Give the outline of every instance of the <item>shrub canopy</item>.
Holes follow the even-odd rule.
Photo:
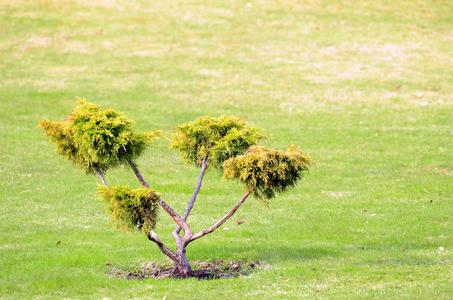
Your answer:
[[[169,146],[179,151],[186,162],[200,166],[205,157],[209,152],[209,165],[220,167],[223,162],[228,159],[242,153],[265,137],[258,128],[250,126],[238,117],[222,115],[221,117],[215,118],[208,116],[204,116],[192,122],[176,127],[177,133],[172,137],[173,143]]]
[[[100,106],[88,103],[84,100],[79,100],[78,105],[73,111],[60,122],[54,122],[47,120],[40,121],[40,127],[44,129],[46,135],[49,136],[51,141],[57,145],[57,153],[72,161],[78,168],[82,169],[87,173],[96,173],[97,166],[102,172],[117,165],[127,163],[140,155],[147,147],[153,138],[157,136],[158,132],[145,132],[137,134],[131,129],[134,122],[130,120],[123,114],[112,109],[102,110]]]
[[[227,221],[251,194],[267,203],[270,198],[294,185],[310,167],[311,159],[292,146],[285,152],[254,145],[266,136],[257,128],[252,127],[237,117],[223,115],[218,118],[204,116],[192,122],[177,127],[170,146],[178,150],[186,161],[198,166],[202,165],[196,186],[182,218],[167,204],[161,200],[158,193],[150,189],[133,160],[143,152],[153,138],[157,136],[157,132],[137,133],[132,131],[133,122],[120,113],[111,109],[102,110],[99,106],[80,100],[77,107],[60,122],[44,120],[39,123],[51,141],[57,145],[57,153],[61,154],[87,173],[98,173],[104,186],[99,186],[98,195],[106,203],[114,225],[128,231],[136,229],[143,230],[151,241],[157,244],[160,250],[172,260],[183,278],[194,275],[185,253],[188,244],[214,231]],[[246,193],[226,215],[208,228],[194,234],[186,222],[199,192],[207,165],[215,167],[223,166],[224,178],[238,180],[244,183]],[[108,187],[102,172],[121,164],[129,164],[143,188],[133,189],[127,186]],[[173,232],[176,242],[176,252],[166,247],[153,230],[158,220],[158,205],[162,207],[174,220],[178,226]],[[180,235],[180,229],[184,229],[184,236]]]
[[[138,228],[139,229],[143,229],[146,234],[155,227],[157,221],[158,209],[158,202],[160,195],[151,189],[145,188],[141,188],[133,190],[126,186],[117,186],[109,188],[102,186],[98,187],[100,197],[108,204],[107,207],[116,226],[128,231]]]
[[[251,193],[259,199],[266,201],[274,197],[278,192],[282,192],[295,185],[298,180],[302,177],[302,172],[308,171],[312,161],[310,157],[305,155],[291,145],[286,153],[279,150],[270,149],[264,146],[252,146],[242,155],[230,158],[223,163],[224,178],[229,179],[236,179],[244,183],[246,191]]]

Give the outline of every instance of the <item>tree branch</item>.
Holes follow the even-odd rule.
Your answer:
[[[162,200],[159,197],[158,201],[159,205],[170,215],[177,224],[178,225],[184,229],[186,238],[190,238],[192,234],[192,230],[191,229],[185,221],[183,221],[181,217],[167,204]],[[137,167],[135,163],[133,161],[129,161],[129,163],[135,174],[138,179],[143,186],[149,189],[150,189],[150,187],[144,179]]]
[[[178,225],[184,229],[185,233],[185,237],[190,238],[192,235],[192,231],[191,229],[186,222],[184,222],[178,214],[167,204],[162,200],[159,197],[158,201],[159,205],[169,214]]]
[[[149,240],[150,240],[157,244],[157,245],[161,251],[163,253],[176,263],[178,263],[178,258],[176,254],[164,245],[164,243],[159,240],[161,239],[158,238],[156,233],[152,230],[151,230],[147,236]]]
[[[107,187],[107,184],[103,175],[103,174],[98,165],[96,165],[96,169],[100,179],[104,186]]]
[[[249,195],[249,193],[246,193],[235,205],[224,217],[208,228],[204,230],[192,235],[192,236],[187,242],[187,244],[208,234],[213,232],[229,219],[245,201]]]
[[[134,161],[130,160],[129,163],[135,174],[138,179],[143,186],[149,189],[150,187],[144,179],[139,170],[138,169],[138,168]]]
[[[203,179],[205,172],[207,168],[207,164],[209,156],[209,152],[205,157],[202,162],[202,166],[196,186],[186,209],[183,217],[183,221],[187,221],[187,219],[193,207],[202,184]],[[178,226],[178,227],[175,231],[177,235],[182,230],[181,226]]]

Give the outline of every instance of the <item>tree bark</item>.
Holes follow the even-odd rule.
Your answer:
[[[152,229],[148,235],[148,239],[152,241],[157,244],[157,245],[161,251],[161,252],[167,256],[176,263],[178,262],[178,256],[172,251],[165,246],[160,240],[157,236],[157,235]]]
[[[103,175],[103,174],[98,165],[96,165],[96,169],[100,179],[104,186],[107,187],[107,184]]]
[[[150,240],[157,244],[162,253],[171,259],[180,273],[182,277],[190,277],[194,275],[186,255],[186,248],[189,243],[206,235],[214,231],[225,223],[237,210],[245,201],[250,193],[246,193],[227,214],[207,229],[194,234],[189,226],[186,222],[188,216],[192,208],[201,185],[201,183],[206,167],[204,163],[197,184],[183,219],[167,204],[159,198],[159,204],[173,219],[179,227],[173,231],[173,235],[176,241],[176,253],[172,251],[162,243],[153,230],[148,235],[149,240]],[[131,161],[130,164],[136,176],[143,186],[149,189],[150,188],[139,171],[135,163]],[[180,228],[184,229],[184,235],[182,238],[179,234]],[[203,162],[207,161],[207,156]]]
[[[176,266],[181,274],[183,278],[191,277],[193,273],[189,262],[186,255],[186,242],[182,240],[179,243],[177,240],[177,255],[179,260],[176,264]]]
[[[176,240],[177,251],[175,253],[168,248],[157,236],[157,235],[154,231],[150,231],[148,235],[148,239],[154,242],[158,246],[162,253],[168,257],[175,263],[175,267],[177,268],[181,275],[181,276],[186,278],[192,276],[192,270],[186,256],[186,247],[188,243],[193,234],[191,229],[185,221],[167,204],[159,198],[158,201],[159,205],[171,216],[178,226],[184,229],[184,237],[181,237],[175,230],[173,234]],[[130,161],[130,165],[134,172],[136,176],[143,186],[149,189],[150,187],[144,179],[134,162]]]
[[[205,157],[202,162],[202,166],[196,186],[183,216],[183,221],[187,221],[187,219],[193,207],[200,189],[201,187],[204,175],[207,168],[207,164],[209,156],[209,152]],[[177,229],[176,230],[176,234],[180,232],[182,228],[179,225]]]
[[[159,205],[170,215],[177,224],[178,225],[183,228],[185,232],[185,236],[191,236],[192,232],[190,228],[185,221],[182,220],[182,219],[169,205],[159,198],[158,201]],[[129,161],[129,163],[135,174],[138,179],[143,186],[149,189],[150,189],[150,187],[144,179],[136,165],[133,161]]]
[[[138,169],[138,168],[134,161],[130,160],[129,163],[135,174],[138,179],[143,186],[147,188],[151,188],[150,187],[144,179],[139,170]]]

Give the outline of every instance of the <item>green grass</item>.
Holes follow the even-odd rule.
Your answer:
[[[17,0],[0,2],[0,298],[146,298],[159,299],[288,298],[357,299],[372,298],[449,299],[453,293],[453,2],[438,0],[384,1],[249,1],[225,1]],[[302,184],[263,207],[257,201],[248,201],[233,218],[247,220],[241,227],[230,221],[220,230],[188,246],[189,260],[260,260],[264,267],[247,277],[213,281],[181,280],[156,280],[128,281],[109,278],[110,267],[132,269],[150,261],[166,261],[161,252],[140,233],[127,234],[113,229],[102,204],[93,195],[99,179],[84,174],[59,158],[36,126],[40,119],[60,120],[72,107],[70,100],[79,97],[120,110],[137,122],[136,130],[171,129],[202,115],[234,114],[263,129],[273,138],[267,144],[280,149],[294,143],[318,163]],[[163,198],[182,214],[199,172],[185,165],[163,138],[139,160],[143,173],[154,189],[162,192]],[[204,228],[225,213],[242,196],[240,185],[220,181],[220,173],[209,172],[189,222],[195,231]],[[108,183],[138,185],[130,170],[119,169],[107,174]],[[171,244],[172,220],[162,213],[157,231],[164,241]]]

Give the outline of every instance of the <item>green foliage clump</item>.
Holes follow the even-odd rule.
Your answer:
[[[308,171],[312,162],[311,158],[307,156],[292,146],[288,148],[288,152],[270,149],[264,146],[251,146],[244,154],[226,160],[223,164],[224,174],[224,178],[229,179],[237,179],[244,183],[246,191],[251,193],[259,199],[266,201],[274,197],[277,192],[282,192],[295,185],[298,180],[302,178],[302,172]]]
[[[100,106],[88,103],[84,100],[79,100],[78,105],[73,111],[60,122],[54,122],[43,119],[40,123],[40,127],[44,129],[46,135],[50,137],[51,141],[57,145],[57,153],[72,161],[78,168],[82,169],[87,173],[96,173],[97,166],[101,171],[105,171],[120,164],[125,164],[139,156],[149,145],[152,139],[157,136],[158,132],[144,132],[138,134],[132,131],[133,121],[129,120],[125,115],[112,109],[102,110]]]
[[[141,188],[133,190],[126,186],[117,186],[109,188],[103,186],[99,186],[99,194],[104,201],[108,203],[107,207],[116,226],[128,231],[135,229],[133,228],[143,229],[145,233],[149,233],[149,231],[155,227],[157,220],[159,194],[152,190],[147,188]]]
[[[242,153],[250,147],[265,137],[256,127],[252,127],[237,117],[223,115],[219,118],[215,118],[208,116],[204,116],[192,122],[176,127],[177,132],[172,138],[173,141],[170,147],[179,150],[185,161],[200,166],[208,153],[210,154],[209,164],[219,168],[223,162],[229,158]]]

